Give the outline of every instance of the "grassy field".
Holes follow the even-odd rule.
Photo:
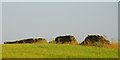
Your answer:
[[[60,44],[3,44],[2,47],[2,58],[118,58],[118,49],[114,48],[104,48],[89,46],[72,45],[68,45],[62,44],[64,45]]]

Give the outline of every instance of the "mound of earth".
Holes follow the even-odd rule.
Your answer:
[[[64,36],[58,36],[55,38],[56,44],[78,44],[78,43],[74,36],[68,35]]]
[[[42,38],[30,38],[26,39],[17,41],[8,42],[4,42],[4,44],[8,44],[21,43],[47,43],[46,39]]]
[[[86,45],[99,46],[103,46],[105,44],[110,45],[110,44],[109,40],[106,40],[103,36],[95,35],[88,35],[85,39],[80,45]]]

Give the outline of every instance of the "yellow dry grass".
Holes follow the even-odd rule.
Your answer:
[[[104,48],[113,48],[118,49],[118,46],[120,46],[120,44],[112,42],[110,45],[104,45]]]

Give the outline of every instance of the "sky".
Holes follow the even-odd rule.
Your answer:
[[[0,37],[0,45],[2,42],[2,3],[0,1],[0,14],[1,12],[0,17],[0,34],[1,32]],[[0,47],[1,49],[1,45]]]
[[[1,2],[119,2],[119,0],[1,0]]]
[[[87,35],[92,34],[106,35],[108,40],[112,41],[111,40],[113,37],[117,43],[118,39],[118,7],[117,2],[92,2],[94,3],[90,2],[53,2],[15,2],[3,2],[2,5],[2,38],[3,42],[6,41],[20,40],[21,39],[33,37],[34,38],[39,37],[44,38],[48,41],[54,40],[55,38],[56,37],[62,35],[72,35],[76,38],[78,42],[82,42],[87,36]]]

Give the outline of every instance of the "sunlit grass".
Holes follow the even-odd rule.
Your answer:
[[[98,47],[88,46],[74,45],[58,44],[3,44],[2,47],[2,57],[5,58],[118,58],[118,49],[110,48],[106,48],[100,47],[102,48]]]
[[[2,59],[2,44],[0,44],[0,59]]]

